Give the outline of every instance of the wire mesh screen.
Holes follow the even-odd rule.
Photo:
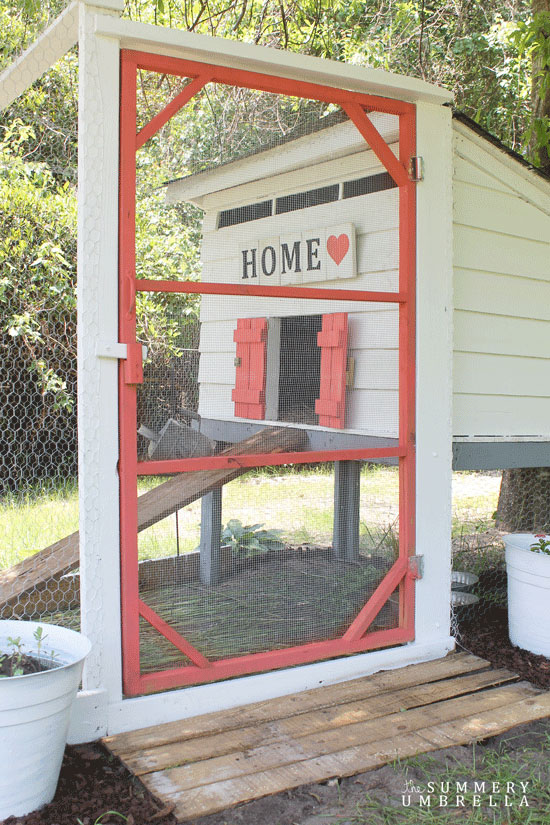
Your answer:
[[[398,590],[374,611],[365,628],[357,617],[399,557],[399,487],[397,458],[378,458],[377,449],[399,453],[399,303],[392,298],[399,289],[399,190],[382,163],[340,105],[208,82],[138,151],[136,165],[136,334],[147,350],[130,440],[134,461],[134,425],[137,431],[139,596],[141,675],[197,666],[341,639],[352,628],[351,642],[361,645],[364,632],[399,628],[403,613]],[[189,80],[138,69],[137,144],[168,100],[186,93]],[[368,117],[386,144],[398,155],[399,116],[369,110]],[[155,690],[160,682],[147,678],[139,684]],[[402,543],[398,572],[406,570]],[[368,300],[364,292],[389,293]],[[188,678],[202,681],[202,672]]]
[[[397,497],[397,468],[371,464],[357,465],[357,475],[335,487],[334,464],[259,468],[217,489],[213,497],[197,501],[140,533],[140,598],[209,660],[214,661],[341,637],[396,559],[398,548]],[[160,644],[155,630],[142,620],[140,649],[142,672],[184,666],[186,657],[166,641]],[[345,499],[356,494],[349,485],[357,483],[360,502],[360,520],[355,526],[355,541],[345,554],[336,552],[334,527],[335,495]],[[375,619],[372,630],[398,626],[399,602],[395,593]]]
[[[140,459],[163,460],[212,455],[240,443],[239,452],[261,452],[260,446],[245,441],[266,426],[295,424],[296,431],[286,434],[290,451],[336,447],[386,446],[397,439],[399,419],[398,319],[396,310],[388,304],[214,295],[192,296],[192,315],[188,296],[147,294],[147,309],[138,308],[138,325],[146,329],[146,312],[164,311],[171,324],[169,334],[165,327],[149,328],[146,340],[148,352],[144,367],[144,380],[138,389],[138,450]],[[350,434],[345,442],[334,433],[343,430]]]

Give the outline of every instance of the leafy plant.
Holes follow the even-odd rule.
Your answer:
[[[0,667],[4,666],[5,673],[0,673],[0,678],[4,678],[18,676],[22,676],[27,673],[44,671],[53,668],[58,657],[57,653],[51,650],[48,657],[43,656],[43,643],[47,637],[44,633],[43,626],[38,626],[32,635],[37,643],[36,656],[31,656],[23,651],[24,645],[21,637],[8,637],[7,642],[8,648],[12,651],[5,654],[0,655]]]
[[[107,821],[104,820],[104,817],[113,816],[118,817],[124,821],[124,822],[128,822],[128,817],[118,812],[111,810],[109,810],[100,815],[94,822],[93,825],[108,825]],[[83,825],[83,821],[79,818],[76,819],[77,825]]]
[[[535,534],[535,538],[539,540],[531,545],[529,549],[536,553],[548,555],[550,556],[550,538],[545,535],[547,534]]]
[[[280,538],[282,531],[278,530],[262,530],[263,524],[243,525],[241,521],[232,518],[222,530],[221,536],[222,544],[229,546],[234,553],[244,558],[250,558],[264,554],[271,550],[282,550],[284,545]]]

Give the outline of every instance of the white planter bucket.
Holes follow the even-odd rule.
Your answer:
[[[33,637],[34,631],[40,626],[44,629],[43,658],[53,649],[57,654],[56,667],[47,671],[22,676],[0,678],[0,817],[0,821],[11,815],[20,816],[30,812],[51,801],[55,793],[63,756],[70,716],[71,706],[79,685],[84,660],[91,648],[90,642],[79,633],[44,623],[0,619],[0,651],[8,652],[7,637],[21,637],[24,646],[22,652],[36,656],[36,642]]]
[[[532,551],[528,548],[538,540],[533,534],[520,533],[504,536],[508,584],[508,602],[509,636],[512,644],[534,653],[550,657],[550,556]]]

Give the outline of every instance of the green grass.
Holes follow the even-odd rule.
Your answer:
[[[333,479],[326,467],[295,472],[270,470],[250,472],[224,487],[224,523],[232,517],[245,524],[262,522],[267,529],[281,529],[287,542],[294,544],[327,544],[331,543]],[[46,490],[37,490],[5,498],[0,505],[0,568],[6,568],[78,529],[78,504],[76,482],[69,480]],[[398,480],[395,468],[371,465],[364,467],[361,477],[361,527],[364,544],[375,544],[378,536],[391,525],[395,526],[398,510]],[[454,535],[482,530],[492,525],[491,516],[498,500],[499,476],[474,473],[455,473],[453,483],[454,496],[453,519]],[[172,515],[141,533],[139,539],[139,555],[141,559],[168,556],[176,553],[175,515]],[[180,553],[187,552],[197,547],[199,540],[200,502],[195,502],[178,513]],[[162,479],[140,480],[140,493],[159,483]]]
[[[58,483],[45,488],[27,491],[21,495],[9,495],[0,502],[0,569],[9,567],[78,529],[78,507],[77,486],[74,479],[68,479],[63,483]]]
[[[349,816],[327,817],[327,825],[383,825],[450,825],[457,822],[473,825],[547,825],[550,821],[550,799],[549,772],[547,756],[550,739],[549,732],[538,735],[538,740],[525,746],[514,747],[514,733],[497,745],[472,745],[468,750],[461,748],[450,754],[422,755],[393,764],[395,779],[390,785],[392,792],[383,794],[376,789],[366,795]],[[420,793],[412,793],[409,800],[405,785],[407,781],[424,791],[424,804],[420,804]],[[448,781],[447,806],[438,804],[442,782],[444,792]],[[459,796],[463,796],[463,804],[457,804],[456,783],[466,784],[466,792],[458,791]],[[486,783],[485,792],[481,791],[476,800],[474,782]],[[506,806],[504,796],[508,782],[514,785]],[[491,783],[499,783],[490,806],[489,799]],[[430,781],[436,786],[433,793],[428,793]],[[527,783],[524,794],[519,782]],[[403,805],[402,793],[409,804]],[[426,803],[426,797],[430,798],[430,807]]]

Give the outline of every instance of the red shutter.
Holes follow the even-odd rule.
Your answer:
[[[266,353],[267,331],[267,318],[254,318],[252,319],[239,319],[233,337],[236,344],[236,378],[235,387],[232,392],[232,399],[235,403],[234,408],[235,416],[253,419],[265,419]]]
[[[315,404],[315,411],[319,416],[319,425],[341,429],[345,427],[346,373],[347,361],[348,317],[345,312],[323,315],[321,331],[317,335],[318,344],[321,348],[320,395]]]

